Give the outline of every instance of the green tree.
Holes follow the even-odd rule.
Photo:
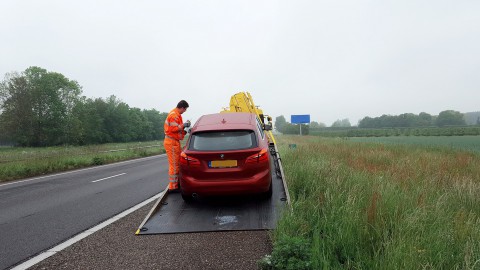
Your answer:
[[[467,125],[476,125],[478,120],[480,116],[480,111],[475,111],[477,112],[468,112],[464,113],[464,118],[466,122]]]
[[[47,70],[37,67],[30,67],[20,74],[15,74],[7,75],[2,83],[1,106],[2,115],[5,131],[18,143],[25,146],[41,146],[62,144],[68,142],[68,136],[71,132],[70,126],[73,108],[78,100],[81,93],[81,86],[75,81],[70,80],[61,74],[54,72],[48,72]]]
[[[105,127],[107,131],[113,142],[126,142],[131,141],[131,130],[129,114],[130,107],[125,103],[120,100],[113,95],[111,95],[106,101],[107,107],[104,118]]]
[[[424,112],[421,112],[418,117],[417,127],[418,126],[431,126],[432,124],[432,115],[429,114]]]
[[[0,82],[0,142],[14,142],[23,146],[43,146],[65,144],[95,144],[113,142],[120,142],[141,141],[164,138],[163,125],[168,113],[161,113],[155,110],[142,110],[138,108],[133,108],[113,95],[105,99],[99,98],[92,99],[80,96],[81,88],[77,82],[70,80],[61,74],[36,67],[31,67],[20,73],[11,73],[6,75],[4,80]]]
[[[85,99],[75,107],[75,114],[78,115],[78,121],[80,124],[76,130],[80,137],[78,144],[93,144],[113,142],[143,141],[148,140],[159,140],[164,138],[163,125],[168,113],[161,113],[156,110],[141,110],[138,108],[132,108],[119,100],[115,96],[111,96],[105,100],[101,98],[91,99]]]
[[[71,81],[59,73],[53,72],[48,72],[47,70],[37,67],[29,67],[24,73],[28,83],[32,99],[32,108],[34,116],[33,123],[35,134],[32,146],[38,146],[55,145],[64,143],[68,140],[65,136],[69,133],[69,117],[75,101],[81,93],[81,89],[77,82]]]
[[[351,122],[350,124],[349,119],[343,119],[341,120],[339,119],[337,120],[333,123],[332,123],[331,127],[351,127]]]
[[[375,122],[375,118],[372,118],[367,116],[360,120],[358,126],[361,128],[372,128],[376,127]]]
[[[287,123],[285,118],[282,114],[281,116],[276,117],[275,124],[275,128],[278,132],[285,133],[285,127]]]
[[[344,119],[340,122],[342,123],[342,127],[351,127],[351,123],[350,123],[349,119]]]
[[[129,118],[130,134],[131,140],[136,141],[144,141],[153,139],[149,136],[149,131],[152,127],[151,128],[151,123],[147,121],[147,118],[145,114],[138,108],[131,108],[129,111]]]
[[[326,124],[321,122],[312,121],[310,124],[310,128],[313,129],[323,128],[326,127]]]
[[[339,120],[336,120],[336,121],[332,123],[331,127],[341,127],[342,125],[341,120],[337,119]]]
[[[315,121],[311,121],[310,126],[310,128],[315,129],[321,128],[320,127],[319,123]]]
[[[440,112],[436,120],[436,125],[440,127],[441,127],[449,125],[455,126],[453,125],[466,125],[463,115],[463,114],[457,111],[451,110],[448,110]]]
[[[1,109],[2,113],[0,117],[1,128],[4,139],[15,141],[21,145],[30,145],[34,134],[33,123],[34,114],[32,108],[32,98],[30,94],[28,83],[25,77],[20,74],[14,73],[6,74],[5,80],[1,84]]]
[[[301,125],[302,131],[302,135],[308,135],[309,133],[309,125],[304,124],[292,124],[287,122],[284,126],[283,129],[283,133],[286,134],[300,134],[300,125]]]
[[[145,110],[143,111],[147,119],[147,120],[150,124],[149,134],[148,137],[155,140],[163,140],[164,138],[164,123],[167,117],[168,113],[161,113],[154,109],[150,109],[152,110]]]
[[[108,107],[107,103],[101,98],[96,98],[95,100],[91,99],[87,99],[77,107],[79,118],[82,124],[80,128],[81,130],[81,144],[96,144],[103,143],[112,142],[113,140],[106,128],[105,122],[105,118],[107,113]]]

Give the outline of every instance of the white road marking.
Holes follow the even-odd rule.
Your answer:
[[[0,184],[0,187],[26,182],[52,177],[57,176],[64,175],[77,172],[95,169],[103,168],[103,167],[116,165],[124,163],[130,163],[140,161],[147,159],[152,159],[164,156],[166,156],[166,154],[162,154],[160,155],[136,159],[120,162],[103,165],[99,166],[91,167],[83,169],[75,170],[62,173],[55,174],[39,177],[18,181],[2,184]]]
[[[116,175],[100,179],[92,181],[90,182],[94,183],[105,180],[109,179],[123,175],[127,174],[126,173],[122,173],[117,175]]]
[[[48,250],[43,252],[36,256],[11,269],[12,270],[22,270],[27,269],[55,254],[79,241],[88,236],[94,233],[116,221],[117,221],[131,213],[156,200],[166,191],[163,191],[146,200],[105,221],[95,226],[80,233],[58,245]]]

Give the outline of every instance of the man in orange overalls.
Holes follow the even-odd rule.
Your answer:
[[[164,128],[165,133],[164,146],[168,157],[169,165],[169,192],[173,192],[178,191],[179,161],[180,160],[181,148],[180,142],[184,137],[187,132],[183,129],[190,126],[190,122],[183,123],[182,114],[186,111],[189,105],[185,100],[181,100],[178,104],[177,107],[170,111],[165,121]]]

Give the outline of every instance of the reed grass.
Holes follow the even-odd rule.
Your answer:
[[[292,201],[292,211],[285,212],[274,232],[274,251],[268,263],[263,265],[263,269],[480,269],[480,157],[479,153],[444,148],[352,142],[345,140],[314,137],[281,136],[277,138]],[[308,260],[303,257],[299,261],[292,249],[298,249],[298,241],[308,247]],[[288,144],[296,144],[297,148],[289,148]]]

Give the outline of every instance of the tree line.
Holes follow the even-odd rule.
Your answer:
[[[463,136],[468,135],[473,136],[480,135],[480,126],[459,126],[455,127],[419,127],[397,128],[360,128],[356,127],[346,128],[336,128],[310,129],[310,135],[313,135],[325,137],[378,137],[401,136]]]
[[[480,125],[480,111],[476,111],[478,112],[470,112],[464,113],[464,117],[467,125]]]
[[[417,115],[412,113],[406,113],[398,115],[383,115],[379,117],[365,117],[359,121],[357,128],[371,128],[375,129],[382,128],[392,128],[437,127],[475,125],[480,125],[480,112],[462,113],[452,110],[447,110],[440,112],[439,116],[433,116],[427,113],[423,112]],[[309,124],[309,130],[326,129],[348,128],[353,127],[348,119],[338,119],[328,128],[325,124],[313,121]],[[286,122],[284,115],[276,118],[279,123],[277,126],[277,131],[288,134],[298,134],[299,126]]]
[[[451,110],[447,110],[440,112],[438,116],[433,116],[427,113],[423,112],[417,115],[412,113],[406,113],[398,115],[383,115],[379,117],[366,117],[360,120],[358,126],[360,128],[384,128],[407,127],[430,127],[435,126],[439,127],[450,126],[461,126],[466,125],[465,119],[463,114],[457,111]]]
[[[379,136],[379,134],[383,134],[387,136],[411,135],[416,136],[433,136],[474,135],[478,135],[478,128],[474,127],[464,127],[467,125],[465,115],[457,111],[451,110],[441,111],[438,116],[433,116],[427,113],[423,112],[417,115],[412,113],[406,113],[398,115],[383,115],[379,117],[365,117],[359,121],[358,126],[351,126],[348,119],[337,120],[329,128],[324,124],[313,121],[308,125],[302,125],[302,134],[310,134],[330,136],[335,136],[339,135],[344,136]],[[275,129],[284,134],[299,134],[299,125],[292,124],[286,121],[283,115],[276,118]],[[469,118],[477,117],[476,125],[480,125],[480,117],[474,113],[469,113]],[[363,129],[371,129],[370,131],[362,130]]]
[[[158,140],[164,138],[163,125],[167,115],[154,109],[147,110],[131,107],[114,96],[106,98],[88,98],[82,95],[82,87],[75,81],[69,79],[57,72],[51,72],[39,67],[30,67],[20,73],[8,73],[0,84],[0,141],[7,141],[22,146],[82,145],[118,142],[130,142],[135,141]]]

